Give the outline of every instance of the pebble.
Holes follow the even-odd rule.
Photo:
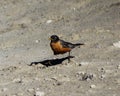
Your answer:
[[[80,78],[78,79],[83,81],[84,80],[88,81],[93,79],[94,76],[97,76],[91,73],[87,74],[89,73],[82,72],[78,72],[76,76]]]
[[[119,96],[117,94],[113,94],[113,96]]]
[[[80,75],[82,75],[86,73],[84,72],[78,72],[75,74]]]
[[[0,89],[2,90],[0,91],[4,92],[8,90],[7,88]]]
[[[73,8],[74,12],[76,9],[77,8]]]
[[[52,20],[47,20],[46,23],[48,24],[52,23]]]
[[[40,88],[37,88],[35,91],[35,95],[33,96],[44,96],[46,94],[44,92],[40,91]]]
[[[58,81],[58,78],[54,76],[55,77],[50,78],[53,80]]]
[[[113,43],[113,47],[114,46],[118,48],[120,48],[120,41],[119,41],[115,43]]]
[[[41,64],[39,64],[35,67],[37,67],[37,69],[42,69],[46,68],[46,66]]]
[[[88,65],[90,63],[88,62],[80,62],[80,66]]]
[[[106,73],[106,69],[105,68],[101,68],[97,70],[102,73]]]
[[[118,65],[117,68],[120,69],[120,65]]]
[[[54,86],[59,86],[63,84],[63,82],[57,82],[59,81],[53,83]]]
[[[90,88],[96,88],[96,85],[92,84],[91,86],[90,84]]]
[[[39,40],[35,40],[36,43],[39,43],[41,41]]]
[[[58,86],[62,85],[62,82],[57,82],[56,85]]]
[[[11,73],[12,72],[18,68],[15,66],[10,66],[7,68],[2,69],[2,71],[8,71],[8,69]]]
[[[33,87],[32,89],[28,89],[27,91],[31,93],[35,92],[34,91]]]
[[[120,84],[120,79],[117,79],[116,81],[119,86]]]
[[[45,96],[45,93],[40,91],[36,91],[35,94],[35,96]]]
[[[8,56],[8,55],[4,57],[6,58],[10,57]]]
[[[45,81],[51,81],[51,78],[44,78]]]
[[[26,44],[21,44],[21,47],[24,47],[25,45]]]
[[[13,82],[18,83],[22,83],[22,79],[21,78],[17,78],[13,80]]]
[[[106,77],[103,73],[100,77],[100,79],[104,79]]]
[[[15,94],[13,95],[11,96],[19,96]]]

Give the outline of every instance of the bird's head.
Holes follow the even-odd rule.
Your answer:
[[[59,41],[59,37],[56,35],[52,35],[50,38],[50,39],[52,42],[56,42]]]

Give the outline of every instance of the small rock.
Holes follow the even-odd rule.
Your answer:
[[[105,75],[101,75],[101,78],[105,78],[106,76]]]
[[[86,81],[92,80],[93,76],[93,74],[89,74],[85,73],[82,77],[82,80],[88,80]]]
[[[76,75],[78,77],[81,75],[85,74],[85,72],[77,72]]]
[[[74,65],[81,66],[81,64],[77,62],[73,62],[76,64]]]
[[[18,96],[18,94],[13,94],[15,95],[11,95],[14,96]]]
[[[27,27],[26,24],[22,23],[17,25],[22,28],[26,28]]]
[[[22,44],[21,43],[21,47],[24,47],[26,45]]]
[[[41,64],[39,64],[35,67],[37,67],[37,69],[42,69],[46,68],[46,66]]]
[[[113,96],[119,96],[117,94],[113,94]]]
[[[37,77],[36,77],[33,79],[38,81],[41,80]]]
[[[116,82],[119,86],[120,84],[120,79],[117,79]]]
[[[36,66],[37,69],[42,69],[46,68],[46,66],[38,62],[33,62],[26,64],[29,66]]]
[[[110,30],[107,30],[105,31],[110,32]]]
[[[0,89],[2,90],[0,91],[4,92],[8,90],[7,88]]]
[[[44,96],[46,94],[44,92],[40,91],[40,88],[36,88],[35,93],[35,95],[33,96]]]
[[[66,76],[62,77],[62,76],[58,77],[52,77],[51,79],[55,81],[66,82],[66,81],[69,82],[70,80],[70,78]]]
[[[34,89],[28,89],[27,91],[31,93],[35,92],[34,91]]]
[[[44,78],[45,81],[51,81],[51,78]]]
[[[118,65],[117,68],[120,69],[120,65]]]
[[[80,62],[79,66],[80,65],[81,66],[88,65],[90,63],[88,62]]]
[[[58,81],[58,78],[57,77],[53,77],[50,79],[57,81]]]
[[[13,82],[18,83],[22,83],[22,79],[21,78],[17,78],[13,80]]]
[[[10,66],[7,68],[2,69],[2,71],[8,71],[12,72],[16,70],[18,68],[15,66]]]
[[[91,86],[90,84],[90,88],[96,88],[96,85],[92,84]]]
[[[34,96],[44,96],[45,94],[45,93],[40,91],[36,91]]]
[[[100,77],[100,79],[104,79],[106,77],[103,73]]]
[[[75,11],[76,9],[74,6],[73,10]]]
[[[93,79],[93,76],[96,76],[94,75],[90,73],[90,74],[83,72],[78,72],[76,76],[80,79],[79,80],[85,81],[84,80],[88,81]]]
[[[63,82],[57,82],[59,81],[53,83],[54,86],[59,86],[63,84]]]
[[[119,41],[115,43],[113,43],[113,47],[114,46],[118,48],[120,48],[120,41]]]
[[[46,23],[48,24],[52,23],[52,20],[47,20]]]
[[[105,70],[107,74],[108,72],[109,74],[114,72],[112,71],[114,70],[112,70],[108,69],[110,70]]]
[[[105,68],[101,68],[97,70],[102,73],[106,73],[106,72]]]
[[[8,55],[6,55],[5,58],[8,58]]]
[[[41,41],[39,40],[35,40],[36,43],[39,43]]]
[[[113,88],[110,87],[107,89],[111,90]]]
[[[62,82],[57,82],[56,85],[58,86],[62,85]]]

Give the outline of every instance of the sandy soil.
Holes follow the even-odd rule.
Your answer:
[[[120,31],[120,0],[0,0],[0,63],[0,96],[119,96],[120,94]],[[80,48],[72,49],[71,55],[76,57],[72,58],[69,64],[67,58],[67,54],[57,56],[54,56],[52,51],[49,45],[50,41],[47,39],[54,34],[60,36],[60,38],[73,43],[77,43],[80,42],[86,44]],[[53,59],[56,57],[58,59]]]

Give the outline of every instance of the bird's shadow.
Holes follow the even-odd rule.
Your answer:
[[[58,59],[54,59],[46,60],[35,62],[31,62],[30,66],[32,66],[34,63],[34,65],[41,64],[47,67],[52,66],[54,66],[60,64],[65,60],[70,58],[74,58],[74,56],[70,56],[66,57]]]

